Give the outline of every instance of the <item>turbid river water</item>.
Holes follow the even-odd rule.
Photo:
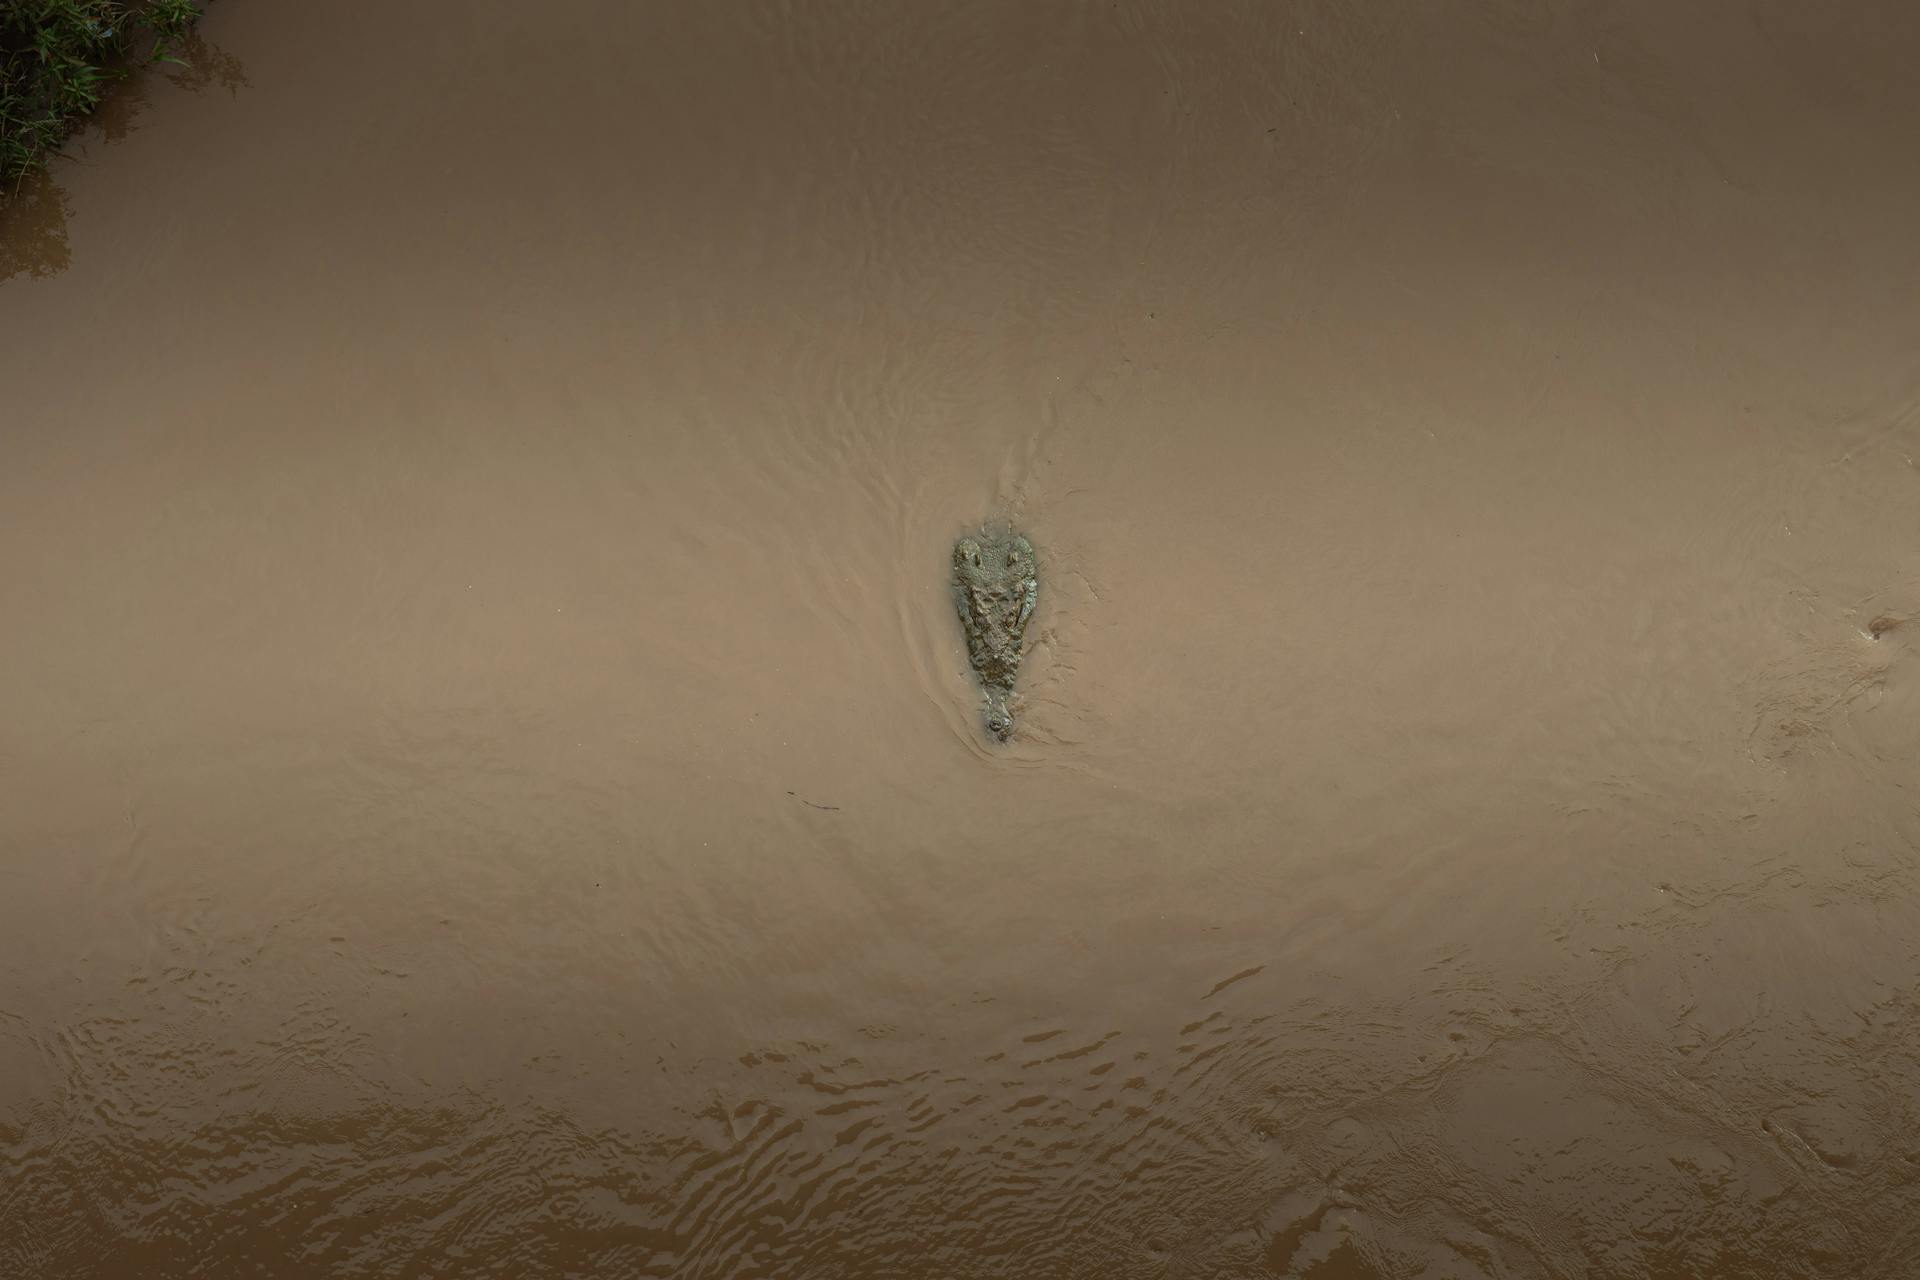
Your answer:
[[[150,75],[14,209],[0,311],[0,1273],[10,1277],[1593,1278],[1913,1277],[1920,1249],[1920,5],[1888,3],[746,3],[219,0],[191,71]],[[1010,743],[986,737],[946,576],[955,535],[1003,517],[1032,537],[1041,583]]]

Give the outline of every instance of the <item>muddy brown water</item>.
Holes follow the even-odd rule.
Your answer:
[[[151,81],[123,136],[86,138],[9,227],[0,337],[0,1275],[21,1276],[1322,1277],[1913,1277],[1920,1265],[1920,323],[1920,18],[1909,4],[667,4],[220,0],[202,28],[230,75]],[[1041,585],[1012,744],[988,744],[944,577],[953,536],[987,517],[1011,517],[1039,546]]]

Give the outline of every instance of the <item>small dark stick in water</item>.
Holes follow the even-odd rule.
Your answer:
[[[1024,537],[1005,527],[958,539],[953,552],[955,600],[968,643],[970,662],[985,691],[984,723],[989,733],[1003,742],[1010,736],[1013,724],[1008,702],[1022,657],[1023,633],[1037,601],[1036,559],[1031,543]]]

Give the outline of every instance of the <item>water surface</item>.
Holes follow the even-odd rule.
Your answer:
[[[231,95],[151,84],[135,128],[53,171],[0,286],[0,1273],[23,1276],[1321,1277],[1907,1277],[1920,1244],[1920,659],[1920,167],[1920,11],[1899,3],[832,4],[221,0],[202,31],[244,75]],[[985,518],[1012,518],[1040,548],[1041,590],[1012,744],[987,742],[945,579],[953,537]]]

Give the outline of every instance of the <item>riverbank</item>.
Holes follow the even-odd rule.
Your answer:
[[[174,55],[200,14],[194,0],[156,0],[132,5],[116,0],[0,0],[0,181],[9,194],[25,175],[44,166],[80,121],[93,114],[110,87],[139,65],[180,60]]]

